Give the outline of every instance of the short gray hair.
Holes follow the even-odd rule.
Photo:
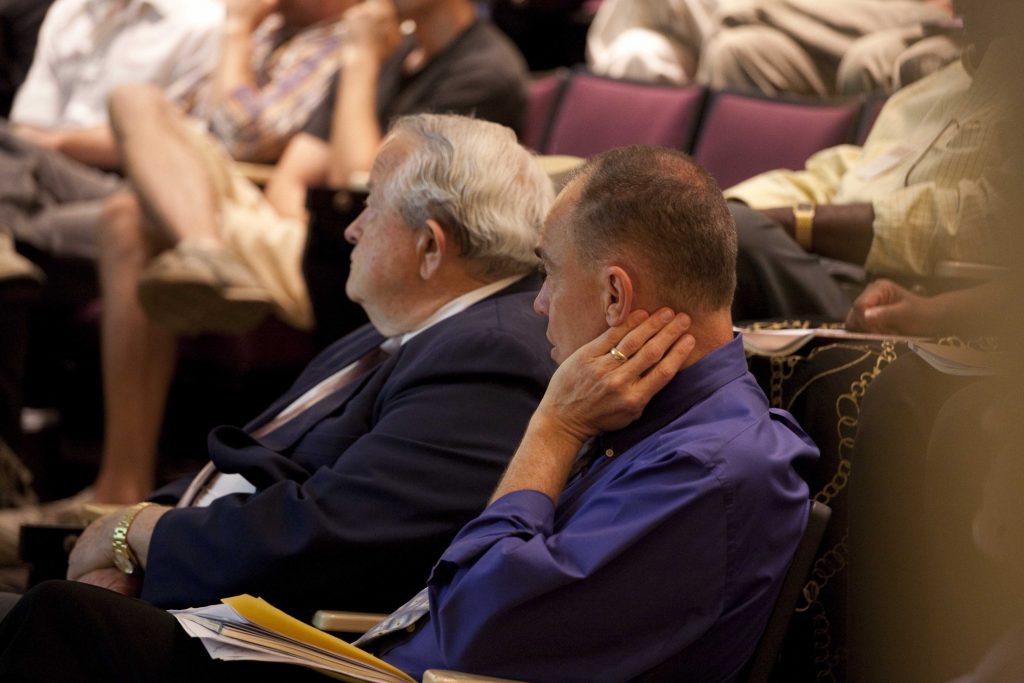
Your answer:
[[[722,193],[713,177],[695,161],[681,151],[649,146],[631,146],[613,149],[592,157],[570,182],[581,184],[580,197],[574,210],[573,239],[577,252],[585,262],[598,263],[623,250],[642,260],[649,269],[654,291],[660,295],[660,304],[687,311],[710,312],[730,307],[736,286],[737,235],[734,222]]]
[[[388,138],[403,135],[413,143],[408,155],[396,166],[384,186],[373,191],[382,193],[385,204],[411,226],[422,226],[427,219],[435,219],[455,242],[461,256],[479,263],[485,276],[496,278],[527,273],[539,266],[535,251],[543,220],[554,198],[552,183],[529,152],[519,145],[513,130],[497,124],[455,115],[417,114],[396,119]]]

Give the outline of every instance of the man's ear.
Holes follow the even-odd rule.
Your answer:
[[[441,226],[433,219],[427,219],[423,229],[418,232],[417,243],[416,247],[420,265],[420,275],[425,280],[430,278],[438,272],[444,260],[446,253],[446,236]]]
[[[606,323],[610,328],[624,323],[633,308],[634,290],[630,276],[622,267],[613,265],[604,267],[602,280],[603,284],[603,305],[606,315]]]

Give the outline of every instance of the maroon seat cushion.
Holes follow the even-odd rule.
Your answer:
[[[715,177],[723,189],[759,173],[779,168],[801,169],[809,156],[824,148],[852,141],[861,106],[858,102],[836,104],[799,102],[775,100],[729,92],[720,92],[712,97],[700,129],[694,155]]]
[[[573,75],[559,104],[543,152],[550,154],[564,154],[587,157],[614,147],[635,144],[653,144],[685,150],[689,149],[704,100],[704,89],[697,87],[674,87],[609,79],[581,72]]]
[[[568,78],[568,70],[559,70],[549,74],[535,78],[530,82],[526,114],[524,118],[524,127],[521,139],[522,144],[528,148],[537,151],[542,150],[550,127],[551,119]]]

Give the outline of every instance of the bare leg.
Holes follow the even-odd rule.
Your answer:
[[[110,100],[111,124],[118,142],[125,169],[149,221],[162,238],[172,245],[185,238],[198,238],[219,242],[217,185],[204,160],[191,143],[181,114],[170,104],[159,90],[150,86],[126,86],[115,91]]]
[[[131,503],[141,499],[153,488],[158,439],[167,396],[175,364],[175,336],[148,319],[140,307],[136,292],[138,280],[154,249],[146,240],[142,214],[134,197],[128,193],[118,193],[108,201],[100,231],[100,282],[104,302],[101,327],[103,382],[105,406],[105,437],[100,471],[95,487],[97,503]]]
[[[224,245],[220,225],[222,202],[232,202],[234,185],[226,160],[190,132],[182,115],[155,89],[148,86],[131,86],[117,89],[110,100],[111,124],[119,144],[120,152],[154,244],[174,250],[161,256],[138,274],[139,304],[152,319],[179,333],[216,332],[240,333],[252,328],[270,313],[273,302],[247,266]]]

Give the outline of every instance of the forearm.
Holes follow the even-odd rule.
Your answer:
[[[62,153],[82,163],[102,169],[116,169],[120,167],[120,158],[112,129],[108,126],[98,126],[93,128],[73,129],[58,129],[17,123],[12,126],[13,132],[21,139],[43,149]]]
[[[330,154],[326,181],[330,187],[344,187],[349,184],[352,172],[369,171],[382,138],[382,132],[376,116],[376,93],[380,64],[375,56],[367,50],[347,50],[343,57],[342,76],[339,80],[338,92],[332,119],[330,138]]]
[[[121,166],[121,158],[110,126],[100,126],[95,128],[81,129],[63,131],[59,134],[57,150],[80,162],[90,166],[107,170],[118,170]]]
[[[512,492],[522,490],[533,490],[544,494],[554,502],[558,500],[564,487],[576,455],[583,446],[584,440],[560,429],[556,423],[538,411],[531,420],[522,441],[491,499],[491,503]]]
[[[212,109],[222,106],[227,102],[233,92],[240,87],[256,87],[251,65],[252,49],[252,36],[253,28],[243,22],[229,19],[225,25],[221,58],[214,74],[210,105]]]
[[[811,237],[811,251],[825,257],[861,264],[866,260],[873,238],[874,209],[870,203],[855,204],[819,205],[815,207]],[[795,220],[792,207],[778,207],[759,210],[764,214],[781,225],[789,235],[795,238]]]

